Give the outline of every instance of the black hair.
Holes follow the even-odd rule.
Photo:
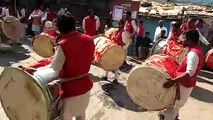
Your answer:
[[[172,25],[176,28],[180,28],[181,26],[181,22],[174,22]]]
[[[118,23],[121,23],[123,26],[125,23],[121,18],[121,21],[120,19]]]
[[[145,32],[145,34],[149,34],[150,36],[150,32]]]
[[[185,31],[183,34],[183,35],[185,39],[190,41],[190,42],[194,44],[198,44],[199,42],[199,34],[198,30],[187,30],[189,31]]]
[[[73,15],[68,11],[64,11],[66,12],[60,13],[59,14],[58,13],[56,22],[59,32],[64,33],[69,33],[71,31],[76,29],[75,24],[75,19]]]
[[[93,9],[89,9],[88,11],[89,15],[91,12],[95,12],[95,10]]]
[[[126,14],[127,15],[131,16],[131,12],[129,11],[127,11]]]
[[[143,20],[140,20],[139,23],[142,24],[143,24]]]
[[[199,19],[197,20],[201,23],[204,23],[203,19]]]
[[[198,20],[196,18],[192,17],[188,19],[190,20],[188,21],[196,22]]]

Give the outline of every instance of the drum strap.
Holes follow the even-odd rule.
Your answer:
[[[70,81],[75,80],[81,79],[89,75],[87,74],[89,73],[85,73],[85,74],[80,75],[76,77],[66,78],[62,78],[60,82],[61,83],[65,83]]]
[[[180,100],[180,85],[178,83],[177,85],[176,98],[176,100]]]

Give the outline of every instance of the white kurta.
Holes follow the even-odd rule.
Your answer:
[[[157,38],[159,35],[160,33],[161,35],[161,31],[164,30],[166,31],[165,35],[167,36],[168,30],[167,32],[167,28],[163,26],[163,27],[158,26],[155,31],[154,39],[153,42],[156,42]]]

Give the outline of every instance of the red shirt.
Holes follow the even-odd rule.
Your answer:
[[[47,21],[53,21],[57,16],[57,14],[53,11],[51,11],[47,13]]]
[[[96,34],[96,22],[95,18],[93,18],[89,16],[87,16],[86,18],[85,16],[84,22],[84,26],[85,24],[84,29],[84,33],[91,36],[95,36]]]
[[[114,39],[113,37],[114,42],[118,45],[123,46],[126,44],[124,43],[123,42],[122,34],[124,30],[125,29],[119,29],[117,32],[117,33],[115,37]]]
[[[188,23],[183,23],[181,27],[181,31],[184,32],[190,29],[196,29],[196,25],[194,28],[189,28],[189,27]]]
[[[140,24],[137,29],[137,37],[143,37],[144,31],[144,25],[142,25]]]
[[[135,33],[134,32],[134,30],[132,24],[132,20],[127,20],[125,24],[125,28],[126,30],[127,31],[131,34]]]
[[[62,69],[60,72],[60,78],[70,78],[77,77],[89,72],[91,64],[92,64],[95,47],[93,40],[93,38],[87,35],[76,32],[73,32],[66,36],[63,36],[59,44],[61,47],[64,53],[66,60]],[[87,92],[92,88],[93,84],[89,77],[90,76],[87,76],[77,80],[72,80],[66,83],[62,83],[61,88],[63,92],[62,97],[63,98],[81,95]]]
[[[198,48],[191,48],[190,51],[194,52],[198,55],[199,59],[198,65],[195,73],[191,78],[190,80],[185,80],[180,83],[182,85],[185,87],[189,88],[190,87],[194,87],[196,85],[196,81],[195,79],[200,71],[202,67],[204,61],[204,57],[202,49]],[[176,73],[178,75],[180,75],[186,72],[187,66],[187,54],[185,57],[180,64],[180,65]]]

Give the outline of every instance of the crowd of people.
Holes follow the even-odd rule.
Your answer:
[[[93,84],[88,75],[93,58],[95,47],[93,40],[93,38],[97,33],[100,26],[100,19],[95,15],[95,11],[91,9],[88,11],[89,15],[84,18],[83,23],[84,34],[77,33],[74,16],[67,10],[62,8],[58,13],[50,6],[44,11],[44,8],[36,7],[34,11],[30,14],[29,18],[26,18],[25,10],[24,6],[15,12],[8,4],[2,10],[0,17],[10,16],[11,15],[17,17],[23,24],[27,24],[27,21],[32,21],[31,29],[34,33],[34,35],[39,35],[42,31],[42,29],[46,21],[51,21],[54,23],[61,35],[61,40],[58,44],[55,54],[49,66],[55,71],[60,74],[61,86],[63,92],[61,102],[61,112],[60,116],[62,120],[69,120],[73,117],[76,117],[76,120],[86,120],[86,109],[89,103],[90,92],[92,88]],[[177,43],[190,48],[190,50],[179,66],[178,72],[178,76],[172,80],[170,80],[164,84],[164,88],[169,88],[175,84],[180,83],[180,99],[175,102],[175,105],[165,111],[160,115],[160,119],[173,120],[178,116],[179,109],[185,104],[191,93],[195,84],[195,78],[202,67],[203,61],[202,47],[199,43],[200,41],[205,44],[210,44],[205,39],[201,39],[202,34],[205,34],[205,30],[202,29],[202,20],[191,18],[188,22],[183,24],[178,22],[174,22],[172,30],[168,33],[167,27],[164,27],[163,20],[159,21],[159,25],[156,29],[153,42],[155,43],[160,39],[166,39],[177,42]],[[148,55],[150,44],[152,41],[150,37],[150,32],[147,32],[142,20],[137,23],[131,17],[131,12],[127,11],[126,14],[126,19],[118,21],[118,30],[112,39],[119,45],[123,47],[127,44],[125,33],[127,31],[131,38],[136,40],[136,56],[139,57],[146,58]],[[118,75],[116,70],[115,72],[116,76],[113,82],[118,84]],[[25,68],[26,71],[32,71],[31,69]],[[137,48],[141,47],[140,52]],[[182,39],[180,39],[181,33],[182,35]],[[103,79],[107,79],[107,75]],[[128,64],[125,61],[124,64]]]

